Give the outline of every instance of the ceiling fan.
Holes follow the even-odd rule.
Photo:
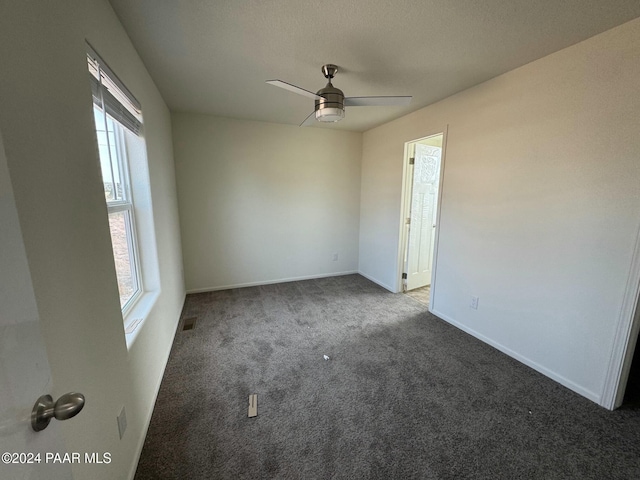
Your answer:
[[[332,80],[338,71],[338,66],[331,64],[322,65],[322,72],[328,81],[327,85],[316,93],[304,89],[280,80],[269,80],[265,83],[276,86],[307,97],[315,99],[315,110],[305,120],[300,126],[311,124],[315,119],[321,122],[336,122],[341,120],[345,115],[345,107],[350,106],[401,106],[408,105],[413,97],[409,96],[376,96],[354,97],[345,97],[342,91],[332,85]]]

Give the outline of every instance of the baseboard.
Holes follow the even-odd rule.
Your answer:
[[[489,345],[524,364],[586,398],[598,404],[600,403],[600,395],[586,389],[551,370],[497,342],[479,333],[465,325],[458,322],[436,310],[431,310],[432,313],[438,317]]]
[[[161,370],[161,374],[156,384],[153,399],[153,405],[147,417],[144,421],[143,433],[140,438],[135,453],[134,458],[135,460],[131,468],[128,478],[130,480],[134,480],[137,469],[150,424],[156,402],[169,359],[172,347],[178,332],[178,326],[186,298],[186,292],[181,307],[177,313],[176,322],[176,326],[174,336],[169,344],[166,354],[163,366]]]
[[[219,286],[214,286],[187,290],[187,294],[208,292],[212,291],[225,290],[236,288],[240,288],[273,284],[315,279],[354,274],[360,273],[354,270],[354,271],[335,272],[331,273],[285,278],[261,281],[236,284],[232,284]]]
[[[355,272],[380,286],[384,288],[392,293],[400,293],[393,287],[391,287],[380,281],[360,271],[359,272]]]

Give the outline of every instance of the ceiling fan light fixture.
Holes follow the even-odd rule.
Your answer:
[[[315,101],[315,119],[321,122],[337,122],[344,118],[345,114],[344,105],[344,95],[342,91],[331,84],[331,78],[327,77],[329,81],[326,86],[317,92],[318,97]],[[332,69],[331,74],[335,73]]]
[[[344,118],[345,114],[345,110],[341,108],[331,107],[326,107],[322,108],[318,108],[315,112],[315,116],[317,121],[324,122],[337,122]]]

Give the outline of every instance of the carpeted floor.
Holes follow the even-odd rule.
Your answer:
[[[426,312],[424,306],[406,295],[390,293],[357,275],[188,295],[182,318],[198,318],[194,330],[178,331],[163,380],[135,479],[640,479],[640,410],[626,409],[609,412]],[[258,394],[258,417],[247,418],[248,396]]]

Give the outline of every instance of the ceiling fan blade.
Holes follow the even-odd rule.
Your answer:
[[[311,125],[316,122],[315,115],[315,110],[298,126],[307,126]]]
[[[321,97],[312,92],[280,80],[269,80],[265,82],[271,85],[276,86],[300,95],[315,99],[321,99]]]
[[[412,97],[410,96],[368,96],[366,97],[348,97],[344,99],[344,106],[403,106],[410,104]]]

